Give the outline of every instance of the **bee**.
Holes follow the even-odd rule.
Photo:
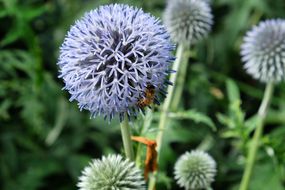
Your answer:
[[[154,102],[155,96],[155,87],[152,85],[147,85],[146,89],[144,93],[145,93],[145,97],[142,98],[138,100],[137,104],[140,108],[144,108],[144,107],[148,106]]]

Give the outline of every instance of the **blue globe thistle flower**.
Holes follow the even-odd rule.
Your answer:
[[[175,58],[170,54],[174,47],[169,40],[169,36],[159,20],[141,10],[127,5],[114,4],[102,6],[87,13],[71,27],[60,49],[60,54],[58,63],[60,70],[60,78],[63,78],[65,85],[64,89],[68,90],[71,95],[70,101],[77,100],[80,110],[85,109],[90,111],[92,117],[102,115],[110,120],[117,114],[122,121],[126,112],[128,116],[136,116],[138,111],[144,108],[137,103],[142,99],[147,98],[145,93],[148,87],[155,88],[152,101],[158,105],[160,95],[165,95],[165,89],[168,83],[166,77],[169,73],[169,65]]]
[[[177,161],[175,165],[174,172],[175,178],[177,182],[180,187],[184,187],[187,190],[205,189],[209,187],[214,180],[214,178],[216,174],[216,163],[214,159],[208,154],[205,152],[197,150],[194,151],[188,152],[187,152],[180,157]]]
[[[261,22],[256,26],[255,26],[248,32],[244,38],[244,41],[241,47],[241,51],[242,61],[245,63],[244,66],[248,74],[249,74],[254,78],[266,83],[269,82],[278,82],[285,79],[285,21],[280,19],[274,19]]]
[[[82,174],[79,178],[79,181],[77,185],[79,188],[79,190],[138,190],[146,190],[146,185],[142,173],[139,169],[135,167],[135,164],[127,159],[123,159],[121,155],[108,155],[107,157],[103,156],[101,160],[97,159],[93,160],[82,172]]]
[[[193,44],[199,41],[208,35],[209,32],[213,23],[213,16],[211,12],[211,9],[209,5],[206,0],[168,0],[167,6],[164,15],[164,23],[171,36],[172,40],[177,43],[189,43]]]

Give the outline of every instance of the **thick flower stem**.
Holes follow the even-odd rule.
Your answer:
[[[174,74],[170,76],[170,82],[174,83],[173,84],[173,86],[169,85],[167,91],[167,96],[164,102],[161,113],[159,123],[159,129],[156,140],[157,144],[157,152],[158,154],[157,161],[159,161],[159,156],[163,138],[163,134],[165,129],[168,122],[168,118],[167,116],[171,103],[172,98],[173,100],[174,90],[176,83],[177,74]],[[173,65],[172,69],[176,71],[178,71],[180,66],[184,50],[184,45],[182,44],[180,44],[177,49],[176,55],[176,59]],[[155,189],[156,177],[157,173],[155,171],[154,173],[150,179],[148,190],[153,190]]]
[[[125,116],[123,121],[122,121],[120,125],[122,138],[123,142],[123,144],[126,156],[132,161],[134,161],[134,154],[132,145],[131,134],[130,126],[129,125],[127,116]]]
[[[175,86],[175,92],[173,96],[173,98],[171,102],[171,106],[170,107],[172,111],[176,111],[180,102],[184,86],[187,70],[187,66],[189,65],[189,61],[188,60],[190,56],[190,46],[186,47],[185,47],[183,52],[182,53],[181,63],[178,71],[177,72],[177,78]]]
[[[268,83],[266,87],[263,99],[260,107],[258,111],[258,121],[257,126],[255,130],[252,142],[249,150],[247,159],[246,166],[242,179],[240,187],[240,190],[247,190],[248,188],[250,179],[255,161],[258,148],[260,139],[262,135],[264,125],[264,121],[268,110],[273,92],[273,87],[274,87],[273,83]]]
[[[158,156],[161,148],[161,147],[163,135],[166,125],[168,122],[167,116],[171,103],[172,98],[173,100],[174,91],[175,85],[176,87],[176,82],[177,74],[174,74],[170,76],[170,82],[174,83],[173,84],[173,86],[169,85],[167,91],[167,96],[165,100],[163,105],[162,110],[160,117],[159,124],[159,129],[156,140],[157,142],[157,148]],[[182,44],[180,44],[177,49],[176,55],[176,59],[173,65],[172,69],[176,71],[178,71],[180,67],[181,62],[184,50],[184,45]]]
[[[152,121],[153,113],[153,106],[151,109],[147,109],[145,116],[144,115],[144,120],[143,125],[141,129],[140,136],[145,136],[145,135],[149,129],[150,126]],[[140,158],[142,147],[141,143],[138,143],[137,149],[136,152],[136,159],[135,157],[136,162],[136,166],[139,167],[140,167],[141,163],[141,156]]]

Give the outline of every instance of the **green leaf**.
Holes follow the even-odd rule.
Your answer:
[[[227,92],[230,103],[237,102],[235,101],[240,101],[240,93],[239,89],[237,85],[233,80],[229,79],[227,79],[226,84]]]
[[[12,105],[12,101],[9,99],[5,100],[0,104],[0,119],[2,119],[6,120],[10,118],[10,116],[8,112],[8,110],[11,106]]]
[[[0,10],[0,18],[4,17],[8,15],[8,11],[4,9],[5,10]]]
[[[194,110],[187,110],[189,111],[174,113],[169,113],[169,117],[176,119],[188,119],[192,120],[197,123],[201,123],[204,124],[209,127],[214,131],[216,131],[217,130],[215,125],[211,118],[202,113],[198,112]]]
[[[217,114],[217,120],[218,118],[219,122],[228,127],[232,129],[235,128],[235,122],[229,117],[220,113]]]
[[[229,130],[221,133],[221,137],[226,138],[237,138],[241,136],[239,135],[241,134],[237,133],[238,132],[233,130]]]
[[[254,172],[250,182],[250,185],[249,189],[267,190],[284,190],[284,186],[283,186],[279,177],[278,173],[271,162],[269,161],[258,164],[258,165],[255,166]]]
[[[171,184],[173,181],[173,179],[171,177],[167,176],[165,172],[159,172],[157,178],[158,183],[161,183],[165,185],[167,190],[170,190],[171,188]]]
[[[251,117],[246,120],[244,124],[246,128],[248,134],[249,134],[256,128],[257,124],[260,120],[257,115],[255,115]]]
[[[45,6],[40,6],[42,7],[23,7],[22,9],[22,13],[23,17],[27,20],[25,21],[30,21],[37,17],[41,15],[47,10]]]
[[[23,32],[22,24],[21,24],[18,23],[11,27],[11,28],[4,38],[1,40],[0,45],[1,47],[2,45],[2,47],[10,44],[14,42],[22,37],[23,33],[22,30]]]

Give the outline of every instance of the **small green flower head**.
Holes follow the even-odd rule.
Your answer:
[[[172,40],[177,43],[189,43],[193,44],[199,41],[207,36],[211,29],[213,22],[213,16],[211,12],[211,8],[206,0],[168,0],[167,6],[164,15],[164,23],[171,36]]]
[[[184,187],[186,190],[203,189],[210,187],[211,184],[214,180],[214,178],[216,174],[216,163],[214,159],[208,154],[202,151],[197,150],[193,150],[195,151],[187,152],[180,157],[175,164],[174,173],[177,183],[180,187]]]
[[[259,80],[264,83],[273,82],[277,83],[285,80],[285,19],[271,19],[260,22],[257,26],[254,26],[251,30],[247,32],[246,36],[244,37],[244,41],[241,47],[242,60],[245,64],[244,65],[245,71],[254,78]]]
[[[141,171],[135,167],[135,164],[127,159],[125,159],[120,155],[110,155],[106,157],[104,155],[101,160],[97,159],[93,160],[82,172],[82,174],[79,178],[79,181],[77,185],[79,188],[79,190],[145,190],[146,188],[145,182]]]

